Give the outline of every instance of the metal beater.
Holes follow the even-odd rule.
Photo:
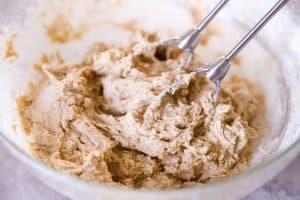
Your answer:
[[[231,62],[235,57],[254,37],[270,20],[276,14],[290,1],[288,0],[278,0],[277,2],[263,17],[242,39],[228,54],[205,66],[196,68],[194,72],[200,73],[204,75],[216,85],[216,91],[214,97],[214,101],[217,102],[220,96],[221,90],[221,82],[224,78],[228,72],[231,66]],[[200,25],[193,29],[183,36],[177,39],[173,39],[169,40],[164,43],[166,45],[176,45],[180,48],[184,50],[185,54],[184,57],[183,66],[188,63],[188,60],[192,58],[193,52],[199,41],[203,30],[212,19],[221,9],[229,0],[221,0],[217,5],[205,19],[200,23]],[[169,93],[172,93],[173,90],[184,83],[181,79],[175,83],[171,87],[165,90],[157,96],[158,100],[162,98]]]
[[[183,50],[183,58],[180,65],[180,69],[184,68],[193,58],[194,56],[194,50],[197,46],[198,45],[204,30],[212,20],[226,4],[230,0],[222,0],[217,3],[217,4],[201,22],[196,26],[184,34],[180,37],[177,37],[166,40],[159,43],[159,45],[166,46],[176,46]]]

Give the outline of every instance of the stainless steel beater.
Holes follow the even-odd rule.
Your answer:
[[[226,4],[230,0],[220,0],[204,19],[196,26],[184,34],[180,37],[177,37],[166,40],[159,43],[160,46],[176,46],[183,50],[183,58],[180,65],[180,69],[184,68],[193,58],[194,54],[194,50],[199,43],[200,40],[203,33],[203,31],[211,21]]]
[[[278,0],[277,2],[263,17],[242,39],[226,56],[222,57],[211,63],[203,67],[196,68],[194,72],[200,73],[204,75],[216,85],[216,92],[213,98],[216,103],[219,98],[221,90],[221,82],[224,78],[228,72],[231,66],[231,62],[233,59],[254,37],[272,18],[282,8],[290,1],[288,0]],[[184,83],[181,79],[175,83],[171,87],[165,90],[157,96],[158,100],[162,98],[169,93],[172,93],[173,90]],[[193,41],[197,40],[189,40],[192,41],[190,44],[188,40],[181,40],[188,42],[183,42],[184,45],[194,47]],[[212,19],[206,19],[207,22]],[[219,4],[222,5],[222,2]],[[213,15],[210,16],[213,17]]]

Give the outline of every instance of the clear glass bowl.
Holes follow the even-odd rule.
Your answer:
[[[233,199],[242,197],[264,184],[282,170],[300,152],[300,95],[300,26],[299,15],[296,11],[299,6],[291,2],[259,35],[240,55],[241,67],[231,69],[231,74],[238,74],[246,77],[260,85],[265,94],[267,103],[267,111],[263,137],[259,144],[259,149],[265,149],[266,155],[258,151],[255,156],[250,168],[233,177],[214,183],[176,190],[154,191],[115,188],[83,181],[52,169],[32,157],[26,146],[29,137],[23,134],[19,124],[16,109],[15,98],[27,90],[29,81],[35,81],[39,78],[33,68],[33,64],[39,61],[42,54],[59,50],[66,62],[71,63],[78,62],[94,41],[103,41],[111,43],[119,43],[126,42],[131,33],[115,25],[133,21],[144,29],[157,32],[163,37],[179,35],[191,27],[194,23],[190,14],[192,5],[206,13],[215,2],[206,0],[175,1],[117,0],[112,1],[80,0],[75,1],[61,0],[46,1],[18,0],[0,0],[0,49],[3,54],[6,39],[13,32],[18,32],[14,42],[14,46],[18,54],[18,58],[11,62],[1,58],[0,63],[0,90],[2,94],[0,108],[0,137],[11,151],[28,165],[33,173],[47,184],[63,194],[74,199],[201,199]],[[218,27],[222,30],[222,34],[213,38],[209,45],[198,50],[204,61],[209,62],[216,57],[227,52],[239,39],[275,1],[269,0],[257,1],[232,1],[217,18]],[[73,24],[86,26],[84,35],[81,40],[77,40],[64,44],[57,44],[51,43],[45,34],[44,25],[48,23],[50,18],[62,12],[69,12],[68,17]],[[47,12],[37,12],[33,9],[28,9],[32,5],[36,5]]]

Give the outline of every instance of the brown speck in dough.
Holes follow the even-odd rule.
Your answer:
[[[46,64],[50,63],[49,62],[49,58],[46,54],[42,54],[41,59],[40,57],[40,62]]]
[[[12,124],[11,126],[13,133],[16,133],[17,125],[16,124]]]
[[[42,69],[44,65],[55,64],[63,64],[64,62],[64,60],[59,51],[55,51],[54,53],[46,54],[42,54],[42,55],[39,62],[34,64],[33,67],[39,74],[44,74]]]
[[[34,82],[30,81],[26,84],[28,84],[28,87],[29,91],[35,90],[34,89],[36,84]]]
[[[50,60],[49,62],[49,58],[48,55],[44,54],[43,54],[42,55],[39,62],[34,64],[33,67],[39,74],[42,74],[43,73],[42,66],[45,64],[49,64]]]
[[[6,42],[5,46],[4,55],[3,54],[4,59],[8,60],[9,62],[13,62],[18,56],[18,54],[15,49],[14,46],[14,41],[17,35],[15,34],[11,34],[13,35],[10,35]]]
[[[104,24],[107,24],[119,27],[120,28],[130,32],[135,32],[140,29],[138,27],[137,25],[137,22],[135,21],[130,21],[122,23],[117,23],[113,21],[105,21]]]
[[[252,158],[253,150],[251,145],[261,134],[255,120],[264,115],[264,100],[258,87],[247,80],[235,76],[224,82],[221,98],[216,106],[213,101],[214,86],[202,76],[195,73],[177,72],[180,60],[174,58],[163,49],[158,50],[149,47],[156,35],[139,32],[134,41],[130,41],[127,47],[114,47],[101,43],[93,47],[83,62],[76,65],[62,64],[49,60],[50,64],[42,65],[42,73],[46,75],[44,80],[31,89],[29,93],[17,99],[18,110],[25,132],[29,133],[31,138],[30,146],[33,155],[55,169],[72,175],[85,180],[116,186],[124,186],[136,188],[148,188],[161,189],[186,187],[192,185],[217,181],[225,177],[232,176],[248,167]],[[174,82],[182,79],[185,83],[178,86],[162,99],[156,99],[158,94],[171,86]],[[195,55],[196,64],[200,58]]]
[[[239,57],[236,57],[232,60],[232,64],[236,66],[240,66],[241,65],[241,61]]]
[[[212,24],[213,25],[208,26],[204,32],[204,33],[200,41],[200,44],[204,46],[208,44],[211,38],[215,36],[220,33],[220,31],[216,25]]]
[[[194,24],[198,24],[203,17],[201,12],[196,7],[192,6],[190,8],[190,13],[192,20]]]
[[[21,96],[16,99],[17,105],[17,112],[18,112],[24,133],[28,134],[30,133],[31,125],[32,122],[31,121],[27,116],[26,111],[27,113],[26,108],[33,102],[26,96]]]
[[[55,58],[59,64],[63,64],[64,62],[64,60],[59,51],[56,51],[54,55],[55,55]]]
[[[52,42],[58,43],[62,44],[70,41],[80,39],[85,31],[86,30],[82,27],[74,27],[67,17],[63,15],[57,15],[51,24],[46,26],[46,31],[49,38]]]

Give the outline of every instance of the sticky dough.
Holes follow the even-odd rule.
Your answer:
[[[261,113],[263,101],[256,87],[247,80],[236,76],[224,82],[221,98],[217,105],[213,103],[214,86],[202,76],[192,72],[178,72],[179,59],[177,53],[158,48],[152,50],[151,45],[154,35],[143,34],[138,37],[138,41],[133,42],[127,47],[118,48],[103,44],[95,44],[82,63],[75,65],[62,64],[58,65],[43,65],[42,72],[45,78],[28,93],[18,99],[18,108],[24,128],[31,135],[30,148],[34,156],[57,170],[67,173],[85,180],[112,185],[139,188],[152,188],[159,189],[183,187],[195,184],[212,182],[235,174],[249,165],[252,155],[251,142],[255,140],[260,133],[255,123],[255,118]],[[179,80],[184,81],[181,85],[175,88],[161,99],[156,96]],[[197,56],[188,68],[194,68],[200,62]]]

